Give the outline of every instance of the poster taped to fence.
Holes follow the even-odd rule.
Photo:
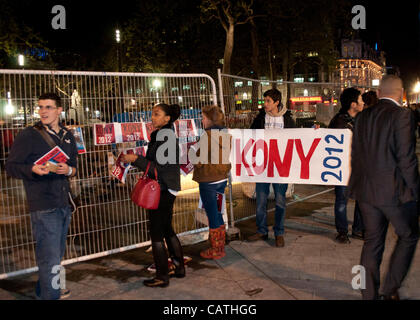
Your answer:
[[[250,182],[283,183],[329,185],[347,185],[350,174],[351,139],[353,135],[349,129],[276,129],[272,130],[230,129],[229,132],[232,136],[232,148],[230,158],[232,166],[231,172],[233,181]]]
[[[183,120],[179,120],[175,121],[173,126],[175,134],[179,139],[183,142],[187,141],[189,137],[194,137],[198,136],[198,132],[194,119],[181,119]],[[147,141],[150,141],[151,137],[151,133],[156,129],[153,125],[152,122],[147,122],[149,123],[145,123],[145,129],[146,133]]]
[[[95,145],[108,145],[118,143],[140,141],[144,140],[149,141],[147,137],[145,124],[141,122],[132,122],[128,123],[116,123],[98,124],[94,124],[94,141]]]
[[[72,133],[75,138],[78,154],[82,154],[86,153],[86,149],[83,137],[82,128],[77,126],[67,126]]]
[[[183,120],[178,120],[174,122],[174,127],[176,136],[181,140],[182,139],[184,140],[189,137],[194,137],[198,136],[198,132],[195,123],[196,122],[192,119],[181,119]]]
[[[120,124],[121,128],[122,142],[130,142],[137,141],[146,140],[145,129],[145,124],[141,122],[129,122],[127,123],[122,123]]]

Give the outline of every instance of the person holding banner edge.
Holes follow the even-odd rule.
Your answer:
[[[154,106],[152,112],[152,121],[153,125],[157,130],[152,132],[146,155],[146,157],[139,155],[131,154],[123,155],[122,161],[133,165],[144,171],[150,162],[150,169],[147,175],[151,178],[155,178],[154,173],[156,167],[158,175],[158,180],[161,190],[159,206],[156,210],[147,210],[150,223],[150,232],[154,262],[156,267],[156,276],[152,279],[142,281],[144,285],[150,287],[167,287],[169,284],[169,278],[171,274],[178,278],[185,278],[185,271],[183,251],[181,244],[172,226],[173,207],[177,194],[181,189],[180,180],[179,150],[178,141],[173,130],[173,123],[180,117],[180,108],[177,104],[171,105],[161,103]],[[176,157],[174,162],[167,162],[168,159],[160,159],[159,149],[163,144],[172,139],[175,143],[176,152],[172,156]],[[168,262],[168,256],[164,241],[165,240],[175,269],[170,273]],[[163,136],[165,142],[158,139]]]
[[[274,129],[295,128],[296,126],[290,112],[285,105],[282,108],[282,96],[280,91],[276,89],[271,89],[263,93],[264,99],[264,106],[254,120],[250,129],[265,129],[267,130]],[[256,217],[257,232],[253,235],[249,237],[247,241],[268,240],[267,213],[267,203],[270,190],[270,183],[256,183],[256,200],[257,204]],[[279,183],[272,183],[275,195],[275,223],[273,227],[275,238],[275,243],[276,247],[284,247],[284,224],[286,205],[286,193],[288,185]]]
[[[346,88],[340,95],[341,108],[337,114],[331,120],[328,128],[339,129],[349,129],[353,131],[354,123],[355,119],[359,112],[363,111],[364,105],[361,92],[355,88]],[[339,243],[350,243],[348,235],[347,207],[348,197],[348,188],[345,186],[335,186],[335,203],[334,207],[335,223],[337,231],[336,241]],[[363,240],[364,227],[358,201],[355,202],[354,216],[352,228],[352,237],[356,239]]]
[[[224,194],[231,166],[229,162],[229,157],[231,146],[231,136],[226,132],[224,125],[224,114],[218,106],[207,106],[202,109],[202,121],[205,132],[199,142],[199,150],[196,155],[200,157],[201,148],[207,148],[208,152],[208,156],[205,163],[198,162],[194,165],[193,180],[199,183],[199,190],[201,199],[209,221],[209,239],[212,247],[200,252],[200,256],[206,259],[219,259],[225,256],[225,243],[226,231],[222,213],[218,207],[218,194]],[[211,159],[218,159],[217,163],[213,163]]]
[[[65,252],[66,239],[72,213],[70,207],[69,198],[70,186],[68,178],[76,175],[77,161],[78,154],[75,139],[71,132],[60,123],[60,115],[63,110],[60,96],[54,93],[45,93],[38,98],[38,112],[40,116],[40,121],[34,125],[26,128],[18,134],[12,147],[6,165],[6,171],[11,176],[23,180],[29,208],[34,239],[36,240],[35,256],[39,271],[39,279],[36,284],[35,294],[37,298],[44,300],[55,300],[66,297],[70,294],[69,290],[64,290],[62,282],[58,288],[54,280],[60,269],[60,264]],[[48,161],[40,164],[34,164],[51,152],[52,148],[42,134],[49,135],[52,140],[68,157],[67,161],[53,164]]]

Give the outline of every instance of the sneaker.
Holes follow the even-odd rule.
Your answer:
[[[360,232],[352,232],[351,237],[355,239],[364,240],[364,236],[363,232],[359,231]]]
[[[252,235],[246,239],[250,242],[252,242],[260,240],[264,240],[264,241],[268,240],[268,234],[262,235],[264,234],[258,233],[256,233]]]
[[[283,236],[280,235],[275,237],[275,241],[276,247],[284,247],[285,245]]]
[[[351,243],[350,242],[348,235],[345,233],[339,233],[336,237],[336,242],[343,244],[347,243]]]

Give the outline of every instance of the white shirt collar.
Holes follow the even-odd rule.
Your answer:
[[[402,107],[402,105],[395,100],[391,98],[387,97],[381,97],[380,100],[383,99],[391,100],[393,102],[399,106]]]

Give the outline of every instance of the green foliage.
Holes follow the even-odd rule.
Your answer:
[[[17,63],[11,60],[16,59],[20,50],[31,48],[39,48],[46,49],[45,41],[41,38],[39,34],[35,33],[31,27],[27,25],[20,19],[19,19],[17,14],[29,1],[14,2],[8,1],[2,1],[2,4],[0,12],[0,69],[9,66],[13,66]]]

